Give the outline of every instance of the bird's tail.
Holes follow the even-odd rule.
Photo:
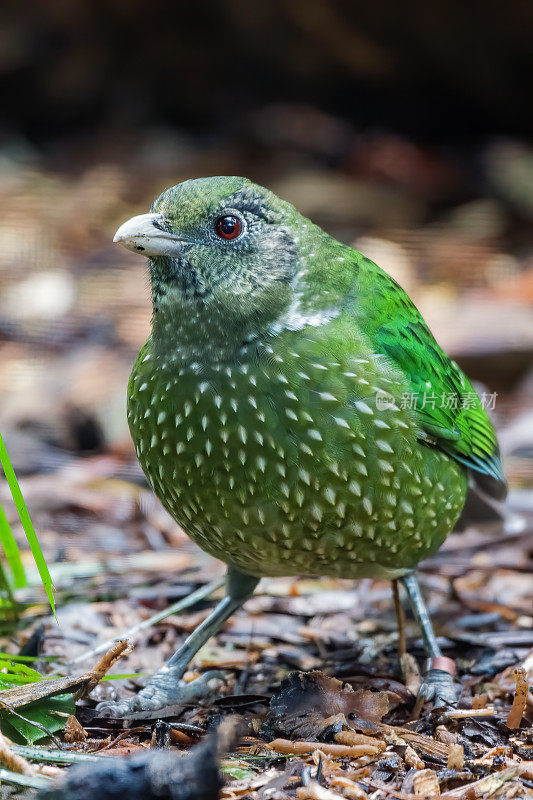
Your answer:
[[[479,481],[472,474],[470,475],[465,505],[461,515],[453,531],[460,532],[473,525],[496,525],[502,527],[504,534],[508,535],[520,533],[525,527],[525,519],[508,507],[504,499],[498,499],[488,492],[481,486]]]

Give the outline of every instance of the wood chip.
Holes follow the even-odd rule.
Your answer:
[[[394,730],[403,743],[411,745],[417,752],[422,752],[423,754],[443,759],[448,759],[449,746],[441,741],[436,741],[435,739],[404,727],[396,726]]]
[[[414,768],[422,771],[425,767],[425,762],[419,757],[415,750],[409,745],[407,745],[404,755],[405,762],[410,768]]]
[[[462,745],[455,743],[449,746],[449,751],[447,763],[447,769],[461,771],[464,766],[464,749]]]
[[[413,790],[414,794],[420,797],[428,798],[432,799],[441,795],[440,788],[436,772],[430,769],[424,769],[414,774],[412,782]]]
[[[365,800],[368,796],[366,792],[354,781],[344,776],[331,776],[330,783],[333,788],[338,787],[342,789],[343,796],[349,798],[349,800]]]
[[[343,800],[343,796],[323,786],[313,779],[305,786],[299,787],[296,791],[296,796],[301,800]]]
[[[489,775],[466,786],[463,786],[445,793],[441,796],[443,800],[473,800],[476,798],[489,797],[496,793],[504,784],[521,775],[527,776],[533,765],[533,762],[525,762],[522,764],[508,767],[495,774]]]
[[[458,742],[458,738],[457,734],[450,731],[443,725],[438,725],[435,730],[435,739],[439,742],[449,746]]]

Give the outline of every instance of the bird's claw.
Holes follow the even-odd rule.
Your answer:
[[[456,704],[456,691],[453,676],[447,671],[441,669],[431,668],[425,675],[418,693],[418,700],[420,703],[432,701],[435,708],[448,707]]]
[[[158,718],[174,715],[177,711],[177,707],[198,703],[210,696],[226,682],[226,676],[222,672],[213,670],[203,674],[194,680],[187,683],[182,680],[183,670],[166,665],[155,674],[149,682],[138,694],[133,697],[116,701],[104,701],[98,704],[95,710],[98,716],[116,719],[141,719]]]

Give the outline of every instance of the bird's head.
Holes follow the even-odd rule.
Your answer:
[[[156,325],[158,315],[188,315],[197,321],[196,337],[203,334],[198,329],[216,317],[218,328],[222,323],[226,333],[234,329],[237,337],[267,329],[291,304],[300,257],[299,230],[306,221],[292,206],[269,191],[241,177],[213,177],[186,181],[163,192],[153,204],[150,213],[132,217],[117,230],[114,241],[150,259],[150,273]]]

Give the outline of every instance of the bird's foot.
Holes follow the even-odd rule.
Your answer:
[[[99,703],[95,710],[98,716],[109,718],[134,720],[141,719],[159,718],[176,714],[179,707],[195,704],[213,695],[226,681],[226,676],[220,671],[210,671],[187,683],[182,680],[183,668],[166,665],[153,675],[148,684],[134,697],[113,701],[104,701]]]
[[[431,659],[429,668],[424,677],[418,693],[417,705],[426,702],[432,701],[435,708],[454,706],[457,700],[454,680],[455,670],[455,664],[452,659],[442,656]]]

